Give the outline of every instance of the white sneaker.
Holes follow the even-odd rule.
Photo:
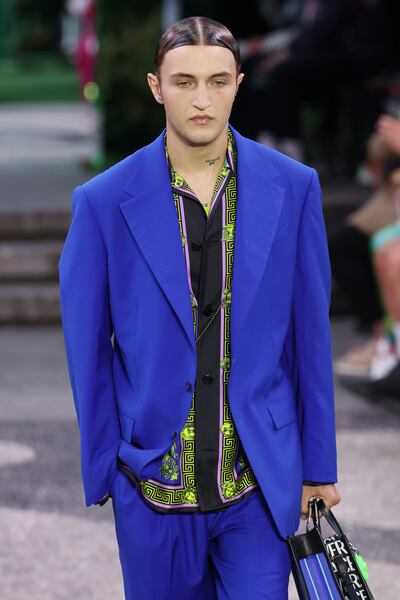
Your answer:
[[[399,359],[392,345],[386,336],[382,336],[376,343],[376,352],[370,363],[369,376],[372,381],[376,381],[385,378],[394,368],[399,363]]]

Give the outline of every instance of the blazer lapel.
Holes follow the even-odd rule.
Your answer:
[[[191,346],[195,348],[193,320],[190,295],[179,227],[169,176],[163,140],[165,130],[150,144],[142,149],[137,161],[135,171],[125,187],[125,192],[131,197],[120,204],[120,208],[129,228],[154,275],[170,303],[185,331]]]
[[[231,329],[231,338],[238,344],[239,335],[258,289],[268,258],[280,216],[285,190],[274,182],[278,174],[277,170],[273,167],[266,155],[253,141],[241,135],[230,125],[236,141],[238,161],[237,188],[237,204],[232,282]]]
[[[124,189],[130,198],[119,205],[129,228],[146,260],[169,301],[185,331],[191,346],[195,349],[191,302],[183,251],[163,143],[164,130],[152,143],[142,149],[136,161],[136,169]],[[274,183],[277,172],[253,141],[241,135],[230,125],[236,141],[238,160],[237,185],[237,209],[232,284],[231,337],[237,340],[258,288],[264,271],[280,215],[285,190]]]

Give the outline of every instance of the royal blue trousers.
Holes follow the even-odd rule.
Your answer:
[[[142,498],[139,491],[123,472],[116,474],[112,487],[112,498],[117,538],[126,600],[210,600],[287,600],[290,569],[290,557],[287,543],[278,535],[268,507],[260,491],[254,492],[238,503],[220,511],[189,513],[160,513],[151,508]]]

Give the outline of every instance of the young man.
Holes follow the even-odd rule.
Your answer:
[[[329,318],[330,269],[317,172],[240,135],[228,122],[235,96],[243,77],[237,43],[225,26],[204,17],[192,17],[173,24],[160,39],[155,58],[155,73],[148,73],[148,82],[156,101],[164,106],[167,126],[154,141],[74,191],[73,217],[59,263],[62,315],[67,358],[81,436],[81,459],[86,505],[102,504],[112,497],[126,599],[256,599],[286,600],[290,563],[286,537],[296,531],[312,494],[323,498],[329,507],[338,504],[334,409]]]

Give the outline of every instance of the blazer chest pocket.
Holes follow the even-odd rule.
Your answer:
[[[294,399],[293,395],[289,395],[283,397],[272,404],[268,406],[268,411],[272,420],[275,429],[278,430],[287,425],[291,424],[297,420],[297,413]]]
[[[133,435],[135,424],[135,419],[133,416],[129,415],[123,411],[119,410],[119,418],[122,438],[130,444],[133,437]]]

